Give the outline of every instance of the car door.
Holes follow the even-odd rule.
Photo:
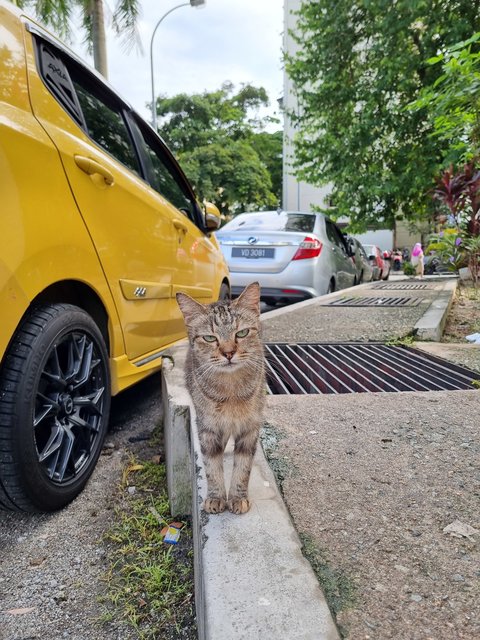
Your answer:
[[[332,252],[334,256],[336,271],[337,288],[342,289],[353,285],[355,277],[355,267],[352,260],[348,255],[347,247],[340,230],[331,220],[326,219],[326,232],[332,246]]]
[[[97,252],[114,299],[123,333],[124,348],[129,359],[135,359],[159,348],[181,336],[183,332],[181,320],[174,296],[175,274],[186,267],[179,254],[179,246],[189,251],[184,243],[184,228],[175,221],[183,216],[144,180],[141,159],[134,144],[127,118],[127,107],[106,84],[64,52],[42,39],[38,39],[35,55],[41,76],[34,73],[29,77],[32,106],[34,113],[58,149],[73,194]],[[51,100],[42,85],[40,77],[51,92]],[[117,345],[114,356],[121,355]]]
[[[212,239],[199,228],[201,224],[201,213],[194,195],[185,177],[169,151],[150,127],[134,114],[130,114],[129,120],[145,170],[146,179],[161,201],[161,205],[168,208],[174,228],[178,231],[174,247],[174,260],[172,264],[172,297],[180,290],[203,303],[214,301],[218,296],[218,291],[213,290],[218,250]],[[181,331],[183,328],[183,317],[180,312],[179,308],[175,307]]]

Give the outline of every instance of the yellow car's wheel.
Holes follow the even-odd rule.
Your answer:
[[[110,404],[110,379],[107,352],[102,334],[90,316],[78,307],[65,304],[53,304],[34,308],[24,319],[12,340],[0,374],[0,506],[6,509],[29,511],[52,511],[63,507],[81,492],[94,469],[101,450],[108,424]]]

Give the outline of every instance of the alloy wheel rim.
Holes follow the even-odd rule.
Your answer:
[[[98,449],[105,405],[106,391],[106,378],[104,365],[97,345],[89,335],[83,332],[69,332],[53,344],[44,362],[37,386],[33,419],[34,438],[39,465],[46,477],[55,484],[64,485],[76,480],[87,468],[89,462]]]

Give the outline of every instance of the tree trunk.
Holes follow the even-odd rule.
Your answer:
[[[104,14],[103,0],[93,0],[92,27],[94,66],[107,80],[108,77],[108,72],[105,27]]]

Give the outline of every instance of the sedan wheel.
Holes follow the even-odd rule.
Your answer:
[[[108,356],[103,338],[96,324],[84,311],[71,305],[57,304],[36,308],[26,317],[11,343],[0,377],[0,414],[4,418],[0,423],[0,433],[4,463],[0,466],[0,506],[7,509],[31,511],[51,511],[63,507],[81,492],[94,469],[100,453],[108,424],[110,401],[110,382]]]

